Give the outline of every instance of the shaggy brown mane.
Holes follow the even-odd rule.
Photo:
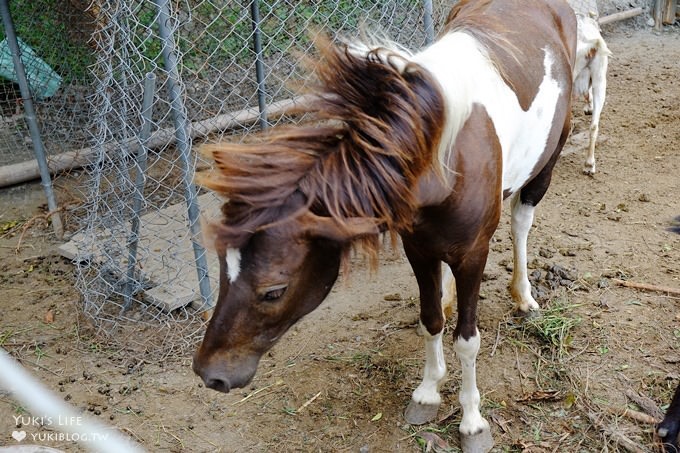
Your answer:
[[[416,204],[415,193],[417,178],[427,169],[431,167],[441,133],[444,105],[438,86],[428,73],[416,65],[408,64],[403,72],[380,59],[390,51],[377,49],[360,56],[345,45],[335,45],[323,36],[315,41],[321,57],[311,68],[319,80],[315,90],[322,94],[318,105],[320,121],[317,125],[303,125],[277,128],[263,136],[263,142],[247,144],[223,143],[205,146],[204,150],[214,158],[215,170],[198,176],[200,184],[226,196],[224,227],[235,232],[253,232],[298,213],[284,208],[294,193],[300,193],[306,198],[306,207],[319,215],[330,216],[342,223],[353,217],[373,218],[387,230],[410,230]]]

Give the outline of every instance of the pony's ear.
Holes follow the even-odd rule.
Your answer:
[[[342,222],[330,217],[317,216],[311,213],[306,213],[298,220],[302,223],[305,236],[328,239],[338,242],[347,242],[364,237],[381,233],[374,218],[363,218],[359,217],[346,219]]]

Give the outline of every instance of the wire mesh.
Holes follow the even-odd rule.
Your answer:
[[[195,152],[187,166],[182,163],[174,115],[181,114],[188,120],[187,135],[191,145],[227,139],[238,140],[261,129],[258,105],[268,106],[267,126],[292,119],[276,114],[276,104],[293,98],[306,81],[298,56],[312,53],[310,30],[325,30],[333,36],[355,36],[361,28],[376,30],[413,49],[423,46],[427,38],[423,18],[423,3],[419,0],[375,2],[366,0],[258,2],[259,21],[255,22],[251,3],[212,0],[167,2],[170,15],[164,22],[172,42],[162,35],[159,25],[161,0],[124,2],[99,0],[90,7],[94,25],[91,44],[97,50],[91,67],[95,90],[88,96],[91,112],[89,147],[92,151],[81,223],[72,254],[78,265],[78,285],[83,295],[84,311],[104,333],[119,332],[131,325],[172,323],[174,331],[190,342],[194,334],[202,295],[197,281],[196,258],[189,247],[197,238],[189,231],[186,203],[192,195],[183,181],[183,174],[204,166]],[[156,78],[150,111],[150,135],[144,138],[144,85],[149,73]],[[221,204],[214,196],[199,193],[201,209],[209,215]],[[216,265],[208,253],[210,282],[208,299],[213,301],[217,287]],[[178,62],[176,79],[163,58],[164,45]],[[168,91],[172,82],[177,84],[183,102],[178,111]],[[441,4],[433,5],[435,23],[446,15]],[[259,54],[253,50],[256,35],[262,44]],[[262,65],[259,79],[256,65]]]
[[[197,220],[188,218],[187,204],[197,201],[207,217],[219,207],[220,201],[185,184],[197,168],[206,166],[195,151],[184,160],[181,149],[219,140],[240,140],[261,130],[265,120],[257,106],[267,106],[266,126],[293,120],[276,112],[278,104],[294,98],[307,79],[298,57],[313,55],[310,30],[325,30],[331,36],[357,36],[361,28],[382,34],[412,50],[420,49],[429,40],[424,12],[431,10],[435,33],[439,31],[453,1],[399,0],[272,0],[268,1],[194,0],[39,0],[11,3],[17,34],[60,79],[57,91],[37,98],[38,114],[48,154],[53,158],[72,151],[85,159],[78,223],[70,226],[77,234],[62,252],[75,260],[84,311],[102,333],[120,335],[147,347],[154,344],[133,338],[148,327],[166,341],[171,336],[188,344],[195,342],[201,329],[201,301],[215,299],[217,271],[211,254],[190,247],[198,239],[188,226]],[[0,166],[31,159],[32,152],[16,88],[10,80],[0,83]],[[598,8],[595,0],[570,0],[573,8],[583,15]],[[210,284],[201,287],[196,263],[205,256]],[[187,120],[178,133],[177,117]],[[175,74],[166,59],[176,59]],[[164,6],[168,8],[168,18],[158,15]],[[179,103],[173,103],[172,91],[179,95]]]

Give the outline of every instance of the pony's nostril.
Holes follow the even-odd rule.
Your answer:
[[[208,378],[204,380],[207,387],[217,391],[225,393],[229,393],[230,389],[230,385],[228,380],[219,378]]]

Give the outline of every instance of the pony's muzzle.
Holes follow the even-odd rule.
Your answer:
[[[206,365],[197,351],[193,358],[192,365],[193,372],[200,377],[205,385],[207,387],[220,392],[227,393],[231,390],[231,384],[225,372],[220,368],[219,363],[215,364],[208,362]]]
[[[241,388],[249,384],[255,374],[259,360],[257,357],[249,357],[242,361],[230,361],[218,356],[213,356],[206,360],[201,356],[200,350],[194,354],[192,366],[193,372],[202,379],[206,387],[223,393],[227,393],[234,388]]]

